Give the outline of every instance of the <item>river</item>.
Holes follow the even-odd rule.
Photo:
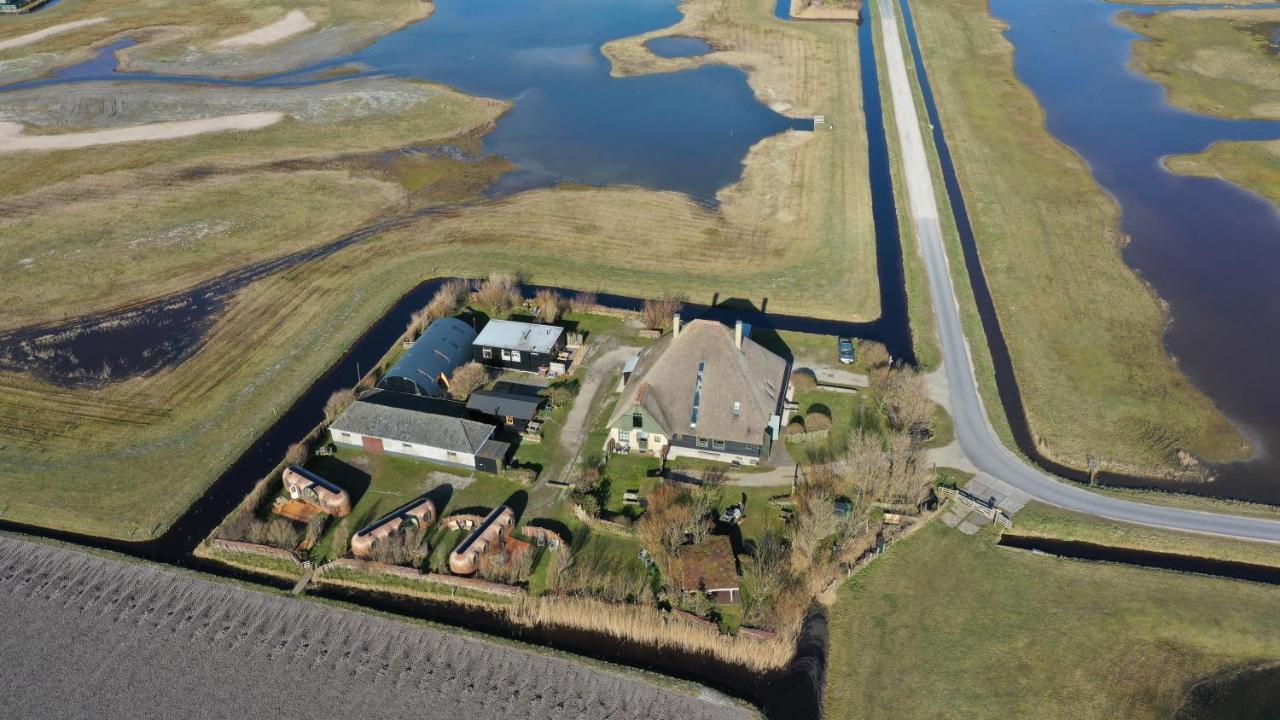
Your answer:
[[[1131,239],[1123,257],[1168,304],[1172,318],[1165,344],[1180,366],[1254,442],[1260,454],[1253,461],[1217,468],[1217,482],[1198,486],[1178,486],[1180,490],[1280,504],[1280,382],[1276,382],[1272,362],[1280,352],[1280,304],[1275,301],[1280,282],[1280,216],[1269,202],[1235,185],[1219,180],[1178,176],[1164,170],[1161,160],[1168,155],[1200,152],[1216,141],[1280,138],[1279,122],[1228,120],[1203,116],[1168,105],[1164,88],[1129,68],[1132,42],[1141,36],[1116,23],[1116,15],[1127,10],[1150,12],[1155,8],[1118,6],[1095,0],[991,0],[992,15],[1009,24],[1006,36],[1014,46],[1016,74],[1036,94],[1045,111],[1049,130],[1083,157],[1098,182],[1115,198],[1122,210],[1121,228]]]

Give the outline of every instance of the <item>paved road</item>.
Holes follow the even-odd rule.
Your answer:
[[[957,438],[966,455],[977,468],[1048,504],[1117,521],[1218,535],[1280,542],[1280,522],[1155,506],[1100,495],[1041,472],[1013,454],[997,437],[980,398],[967,341],[962,331],[958,306],[943,243],[934,186],[906,67],[907,60],[892,0],[877,0],[900,151],[904,161],[906,185],[912,219],[925,264],[942,347]]]

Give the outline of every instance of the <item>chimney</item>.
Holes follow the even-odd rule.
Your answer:
[[[742,349],[743,341],[743,323],[740,319],[735,322],[734,335],[735,345],[740,349]]]
[[[681,316],[679,313],[673,315],[672,319],[673,337],[678,337],[680,333],[682,325]]]

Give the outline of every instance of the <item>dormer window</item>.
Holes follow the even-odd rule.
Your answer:
[[[741,405],[739,401],[735,401],[733,404],[733,416],[738,418],[741,414]]]

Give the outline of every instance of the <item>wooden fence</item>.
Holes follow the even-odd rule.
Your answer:
[[[992,519],[994,523],[1006,529],[1012,528],[1013,524],[1012,518],[997,506],[992,505],[960,488],[952,488],[940,487],[935,490],[942,501],[950,499],[955,501],[962,506]]]

